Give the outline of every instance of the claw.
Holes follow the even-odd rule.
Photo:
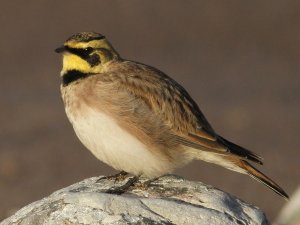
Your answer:
[[[118,187],[112,188],[106,191],[106,193],[120,195],[124,193],[139,180],[139,177],[135,176],[131,178],[129,178],[129,180],[123,185]]]
[[[126,175],[128,175],[128,173],[124,171],[122,171],[116,174],[103,177],[102,177],[95,182],[98,183],[102,180],[105,179],[110,180],[114,179],[116,184],[117,180],[118,182],[124,180]]]

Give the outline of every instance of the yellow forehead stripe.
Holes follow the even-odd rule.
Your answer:
[[[87,42],[79,42],[72,40],[69,41],[65,43],[65,45],[70,47],[73,48],[85,48],[89,47],[96,48],[107,48],[109,46],[106,40],[107,39],[102,39],[100,40],[94,40]]]

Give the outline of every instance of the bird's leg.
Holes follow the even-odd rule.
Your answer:
[[[113,175],[107,176],[106,179],[115,179],[116,181],[123,180],[124,179],[127,174],[128,176],[128,173],[124,171],[122,171],[118,173]]]
[[[144,190],[148,189],[151,183],[157,180],[162,177],[164,176],[159,176],[161,177],[152,178],[154,179],[149,179],[142,183],[139,183],[135,186],[138,188]]]
[[[157,178],[150,179],[144,182],[143,181],[143,185],[148,186],[153,182],[157,180],[161,177],[163,177],[161,176],[159,177],[155,177]]]
[[[124,180],[126,175],[128,175],[128,173],[124,171],[122,171],[116,174],[103,177],[102,177],[95,182],[97,183],[104,179],[109,179],[107,180],[115,179],[115,182],[119,181]]]
[[[115,194],[120,195],[124,193],[133,185],[139,180],[139,176],[135,176],[131,178],[129,178],[129,180],[123,185],[118,187],[112,188],[111,188],[105,192],[111,194]]]

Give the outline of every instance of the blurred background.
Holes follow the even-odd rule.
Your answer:
[[[116,1],[92,0],[87,1],[31,0],[23,1],[17,0],[1,2],[0,72],[0,220],[10,215],[23,206],[48,195],[54,191],[88,177],[116,173],[112,169],[97,160],[83,146],[76,137],[66,117],[59,90],[60,81],[61,57],[52,51],[72,34],[82,31],[94,31],[105,34],[123,58],[139,61],[156,67],[174,78],[185,87],[196,101],[216,131],[228,139],[252,150],[263,156],[266,164],[259,169],[275,180],[290,194],[299,186],[300,159],[299,155],[300,101],[300,31],[299,27],[300,15],[300,2],[291,0],[281,1],[214,1],[144,0]],[[200,181],[215,186],[263,209],[271,221],[275,218],[285,201],[264,186],[249,177],[228,171],[222,168],[202,162],[196,162],[175,172],[189,179]]]

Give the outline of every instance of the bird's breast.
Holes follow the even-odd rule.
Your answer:
[[[72,124],[76,134],[85,147],[91,151],[98,159],[118,170],[122,170],[137,175],[145,175],[148,177],[156,177],[170,172],[174,169],[175,165],[159,154],[155,154],[149,147],[132,134],[121,127],[112,115],[105,113],[97,108],[94,108],[82,101],[77,95],[69,96],[70,93],[65,93],[63,96],[65,104],[66,113],[69,119]]]

